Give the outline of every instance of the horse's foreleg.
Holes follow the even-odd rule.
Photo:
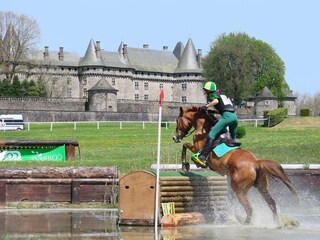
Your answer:
[[[193,152],[194,144],[192,143],[184,143],[183,145],[181,159],[182,163],[186,163],[186,155],[187,149],[188,149]]]

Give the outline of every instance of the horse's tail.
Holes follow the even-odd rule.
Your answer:
[[[293,185],[289,178],[288,177],[285,173],[284,170],[280,164],[274,161],[270,160],[259,160],[258,162],[257,160],[258,167],[259,166],[257,170],[259,175],[259,171],[263,172],[274,178],[279,179],[288,187],[291,192],[299,198],[300,195],[298,191]]]

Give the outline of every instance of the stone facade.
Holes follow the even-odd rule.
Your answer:
[[[204,80],[202,76],[202,49],[196,51],[191,38],[189,38],[185,47],[182,42],[177,43],[173,51],[169,51],[167,45],[161,50],[150,49],[148,44],[144,44],[142,48],[132,48],[121,42],[117,51],[113,52],[102,50],[99,41],[90,40],[84,56],[80,57],[78,53],[64,51],[63,47],[59,47],[59,51],[50,51],[48,46],[41,50],[31,52],[25,61],[27,65],[22,64],[17,67],[17,74],[20,79],[39,81],[44,81],[48,87],[49,99],[36,100],[24,99],[18,100],[2,99],[0,106],[1,113],[9,113],[18,111],[26,113],[30,121],[58,121],[89,120],[114,119],[121,120],[121,117],[143,120],[155,120],[154,116],[157,114],[159,93],[162,89],[165,94],[163,111],[165,118],[174,119],[178,107],[182,105],[203,105],[206,100],[201,87]],[[270,93],[263,92],[255,97],[253,108],[237,109],[242,117],[262,117],[264,111],[278,107],[277,99]],[[288,109],[289,115],[295,115],[295,98],[290,95],[284,104]],[[138,119],[133,115],[138,114]],[[114,113],[119,113],[117,117]]]
[[[202,52],[200,48],[197,52],[191,39],[189,39],[185,47],[180,41],[171,53],[166,46],[161,50],[150,49],[146,44],[141,48],[132,48],[121,42],[117,52],[113,52],[105,51],[101,49],[99,41],[90,40],[84,57],[80,57],[77,53],[67,52],[61,47],[58,52],[50,51],[47,45],[43,51],[35,51],[29,54],[27,62],[33,63],[31,68],[26,71],[25,66],[19,66],[19,74],[20,79],[32,79],[36,81],[45,81],[48,87],[50,97],[65,98],[84,98],[88,100],[89,92],[100,80],[104,79],[116,92],[116,99],[154,101],[158,100],[160,90],[164,90],[165,94],[165,101],[184,102],[194,102],[199,103],[205,101],[204,97],[201,90],[201,85],[204,80],[202,77]],[[116,111],[116,106],[103,107],[94,107],[105,111]],[[108,95],[108,101],[115,99],[114,96]],[[93,107],[92,102],[88,105]],[[96,96],[96,100],[100,97]]]

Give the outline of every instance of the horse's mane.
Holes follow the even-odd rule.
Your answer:
[[[200,108],[202,107],[196,106],[192,106],[190,107],[180,107],[180,113],[179,117],[183,117],[186,113],[194,113],[193,119],[194,118],[203,118],[210,121],[216,122],[217,120],[217,118],[212,114],[204,110]]]

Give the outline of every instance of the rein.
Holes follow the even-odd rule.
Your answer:
[[[185,136],[186,137],[190,136],[193,132],[195,132],[196,129],[194,128],[191,132],[187,132]]]
[[[213,123],[216,122],[216,119],[210,115],[209,109],[208,111],[206,108],[205,112],[207,116]],[[185,133],[184,137],[188,137],[189,136],[197,130],[195,127],[193,130],[189,132],[189,131]],[[188,123],[192,125],[192,121],[187,120],[188,122]],[[182,117],[186,119],[188,118]]]

